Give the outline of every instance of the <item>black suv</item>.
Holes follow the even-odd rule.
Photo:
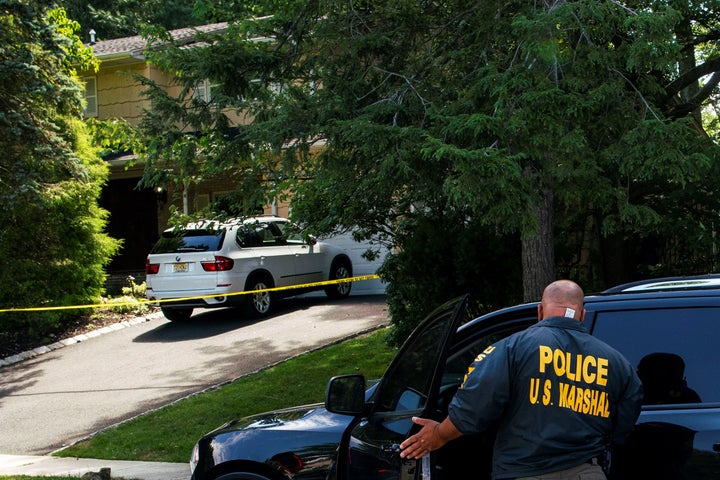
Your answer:
[[[194,480],[221,479],[426,479],[490,478],[493,433],[461,437],[421,460],[400,460],[397,447],[415,428],[410,419],[413,415],[441,419],[446,415],[446,406],[474,358],[492,343],[537,322],[537,303],[525,304],[501,310],[466,321],[467,297],[460,298],[439,308],[418,327],[398,353],[379,382],[366,390],[364,377],[355,374],[335,377],[329,381],[325,405],[312,405],[259,415],[226,425],[200,439],[191,458]],[[586,324],[591,333],[621,351],[637,368],[644,385],[645,401],[636,429],[624,447],[614,451],[610,479],[659,479],[718,480],[720,474],[720,275],[671,278],[622,285],[585,298]]]

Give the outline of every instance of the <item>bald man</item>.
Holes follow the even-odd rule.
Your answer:
[[[600,463],[610,443],[621,444],[632,430],[640,412],[642,397],[642,386],[633,366],[616,350],[589,334],[583,323],[585,315],[583,290],[570,280],[559,280],[546,286],[538,310],[538,323],[527,329],[510,336],[483,351],[470,366],[462,385],[449,405],[447,417],[441,422],[420,418],[412,418],[422,429],[401,444],[401,458],[417,459],[465,434],[481,433],[497,422],[498,428],[493,454],[492,479],[601,480],[606,478]]]

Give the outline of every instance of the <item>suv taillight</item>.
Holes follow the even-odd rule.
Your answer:
[[[150,258],[146,259],[145,273],[148,274],[156,274],[159,272],[160,264],[154,264],[150,263],[149,259]]]
[[[221,256],[216,256],[214,261],[210,262],[201,262],[203,270],[208,271],[224,271],[231,270],[235,264],[233,259]]]

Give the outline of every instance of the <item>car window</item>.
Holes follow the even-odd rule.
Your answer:
[[[472,362],[485,350],[502,339],[526,328],[536,320],[532,319],[525,323],[515,322],[511,325],[498,327],[488,330],[484,330],[480,333],[474,333],[472,339],[466,339],[462,342],[463,346],[454,350],[447,360],[442,379],[438,404],[439,409],[446,413],[447,406],[463,380]]]
[[[514,325],[510,327],[503,327],[496,330],[479,335],[470,345],[458,351],[453,352],[449,358],[445,368],[443,384],[457,383],[458,385],[463,380],[468,368],[475,359],[479,355],[490,346],[510,335],[526,328],[524,325]]]
[[[402,356],[398,356],[392,373],[384,377],[381,395],[377,402],[381,411],[406,410],[408,406],[408,392],[413,392],[413,409],[424,408],[432,381],[432,373],[436,369],[437,356],[431,353],[438,351],[438,339],[442,338],[446,325],[446,321],[438,321],[431,325],[409,348],[405,349]]]
[[[720,402],[720,355],[717,348],[717,340],[720,336],[720,308],[705,307],[701,308],[679,308],[598,312],[593,334],[620,351],[637,369],[643,383],[646,405]]]
[[[305,244],[306,243],[303,237],[301,230],[295,225],[289,222],[275,222],[274,224],[280,232],[281,236],[288,244],[295,245]]]
[[[156,243],[151,251],[152,254],[165,253],[191,252],[196,251],[216,251],[221,248],[225,235],[225,230],[191,229],[187,230],[172,230],[163,232],[162,236]]]
[[[242,225],[238,230],[236,240],[239,245],[244,248],[248,248],[270,246],[276,246],[282,244],[281,233],[270,223],[258,222]]]

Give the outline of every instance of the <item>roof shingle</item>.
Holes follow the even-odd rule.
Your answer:
[[[147,41],[142,36],[138,35],[129,37],[100,41],[90,45],[95,55],[100,58],[104,56],[123,53],[141,53],[147,47]],[[221,34],[225,32],[227,28],[227,22],[220,22],[222,23],[211,24],[194,27],[173,30],[169,32],[172,37],[175,41],[186,43],[191,43],[194,39],[197,32]]]

